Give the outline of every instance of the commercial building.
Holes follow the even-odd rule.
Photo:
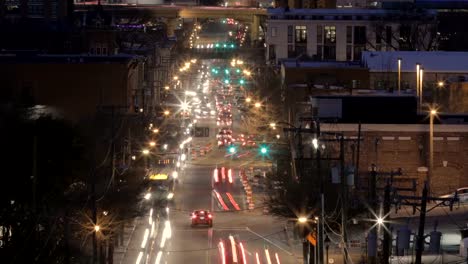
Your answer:
[[[361,59],[362,52],[367,50],[378,51],[411,50],[431,50],[436,43],[434,39],[436,20],[436,12],[428,10],[411,11],[376,9],[299,9],[277,8],[268,10],[266,41],[266,53],[267,61],[278,64],[282,59],[293,58],[304,55],[318,61],[356,61]],[[419,31],[421,34],[412,34]]]
[[[45,20],[50,22],[55,21],[59,21],[71,15],[73,11],[73,0],[5,0],[0,3],[0,20],[7,19],[13,21],[20,19],[40,19]]]
[[[397,171],[401,168],[402,174],[395,177],[395,183],[410,188],[416,183],[416,189],[420,191],[425,181],[430,181],[432,195],[439,195],[449,193],[460,187],[468,186],[468,178],[465,171],[468,166],[468,156],[465,151],[468,146],[468,140],[465,136],[468,130],[467,116],[439,113],[433,116],[433,122],[430,122],[429,111],[419,114],[416,110],[417,101],[415,97],[380,94],[357,95],[313,96],[310,103],[312,115],[322,121],[320,126],[321,132],[343,133],[348,140],[345,144],[345,150],[346,164],[355,166],[359,171],[359,177],[354,181],[357,185],[366,186],[370,166],[375,165],[381,172]],[[432,173],[429,172],[431,165],[431,153],[433,157]],[[357,153],[358,136],[360,136],[359,151]],[[335,148],[337,143],[331,143],[328,147]],[[431,125],[434,131],[431,137],[430,130]],[[433,145],[432,152],[430,147],[431,141]],[[361,131],[359,132],[359,123],[361,123]]]
[[[398,61],[400,58],[401,64],[400,68],[401,74],[401,85],[402,89],[416,89],[416,68],[418,63],[423,71],[423,88],[432,89],[436,87],[449,85],[447,84],[468,80],[468,52],[421,51],[398,51],[394,52],[372,51],[362,53],[362,65],[369,69],[369,86],[375,89],[386,89],[397,86],[398,78]]]

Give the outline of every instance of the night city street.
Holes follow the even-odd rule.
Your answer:
[[[0,0],[0,80],[1,88],[0,105],[2,188],[0,195],[0,263],[133,264],[468,264],[468,26],[468,0],[381,0],[375,1],[353,0],[96,0]]]

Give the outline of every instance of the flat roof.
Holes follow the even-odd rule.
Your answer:
[[[361,131],[364,132],[429,132],[429,124],[361,124]],[[358,132],[358,124],[336,123],[320,123],[320,131],[335,132]],[[447,132],[464,133],[468,132],[468,125],[454,124],[434,124],[434,132]]]
[[[402,58],[401,67],[401,72],[416,72],[416,63],[420,63],[421,67],[424,68],[424,72],[468,73],[468,52],[433,51],[363,51],[362,56],[362,62],[365,67],[369,68],[370,72],[398,72],[398,58]]]
[[[286,68],[361,68],[365,69],[365,67],[362,67],[359,63],[353,62],[331,62],[311,61],[307,61],[285,60],[281,60],[281,65],[285,67]]]
[[[380,98],[384,97],[399,98],[403,97],[406,98],[411,97],[416,99],[416,95],[413,91],[409,92],[404,91],[400,91],[400,95],[397,91],[390,92],[385,90],[373,90],[353,89],[353,94],[349,94],[349,89],[343,89],[343,92],[341,93],[322,95],[313,95],[309,97],[312,99],[329,99],[352,98],[357,98],[361,97],[366,98],[378,97]]]

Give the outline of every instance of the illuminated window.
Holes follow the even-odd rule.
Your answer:
[[[295,26],[295,42],[298,43],[306,43],[307,41],[307,30],[306,26]]]

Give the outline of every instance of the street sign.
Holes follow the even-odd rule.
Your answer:
[[[209,127],[196,127],[195,130],[194,136],[197,137],[209,137]]]
[[[309,233],[311,234],[307,235],[307,239],[312,245],[316,246],[317,242],[314,234],[313,233]]]

